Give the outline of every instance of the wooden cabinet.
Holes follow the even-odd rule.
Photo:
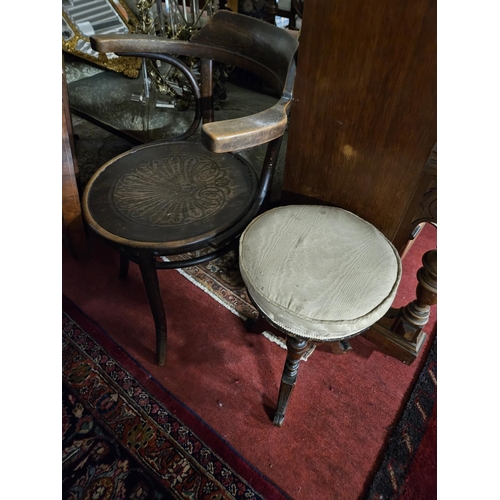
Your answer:
[[[297,73],[291,117],[282,198],[284,202],[319,202],[339,206],[355,213],[377,226],[402,252],[414,226],[415,214],[421,204],[421,198],[433,185],[435,174],[426,165],[437,140],[436,133],[436,0],[375,0],[337,0],[333,2],[307,0],[304,7]]]

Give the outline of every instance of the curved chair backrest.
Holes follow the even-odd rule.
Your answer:
[[[155,58],[155,56],[167,55],[196,57],[202,60],[212,60],[241,68],[259,76],[271,86],[281,98],[276,105],[260,113],[243,118],[203,124],[202,141],[207,148],[215,152],[235,151],[266,143],[283,135],[286,125],[295,74],[295,56],[298,46],[297,40],[284,30],[258,19],[228,11],[217,11],[202,29],[187,41],[170,39],[147,35],[134,34],[130,35],[103,35],[91,37],[92,47],[99,52]]]
[[[281,94],[286,85],[286,81],[289,73],[290,66],[298,46],[297,40],[286,31],[263,21],[248,16],[236,15],[229,11],[218,11],[210,20],[205,27],[192,37],[190,41],[210,46],[221,52],[219,57],[224,58],[224,51],[228,54],[234,53],[245,60],[249,71],[259,74]]]
[[[202,91],[195,87],[199,106],[202,101],[211,101],[212,89],[212,60],[243,69],[260,77],[276,91],[279,101],[271,107],[261,112],[240,118],[212,122],[212,115],[204,112],[204,122],[200,139],[206,148],[216,153],[239,151],[263,144],[268,144],[260,179],[258,193],[253,204],[246,217],[224,234],[212,240],[211,246],[220,247],[238,235],[263,207],[267,198],[279,152],[282,137],[286,129],[296,69],[295,57],[298,47],[298,41],[283,29],[249,16],[221,10],[215,13],[205,26],[187,41],[163,38],[156,36],[135,34],[127,35],[104,35],[91,37],[92,47],[97,51],[107,53],[113,52],[119,55],[146,57],[176,62],[171,56],[184,56],[201,58]],[[187,77],[193,79],[184,64],[180,63]],[[195,120],[195,125],[182,138],[190,135],[198,126]]]

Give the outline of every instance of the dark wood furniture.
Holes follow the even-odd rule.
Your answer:
[[[290,205],[270,210],[253,220],[241,236],[239,255],[241,273],[249,295],[261,316],[286,336],[287,355],[281,381],[277,408],[273,424],[281,426],[296,381],[301,358],[315,343],[344,342],[360,334],[383,317],[393,303],[401,278],[401,259],[395,247],[373,226],[352,213],[336,207],[316,205]]]
[[[287,200],[316,200],[352,211],[377,227],[402,251],[411,234],[410,214],[426,188],[420,185],[427,161],[436,142],[436,0],[401,1],[395,4],[389,0],[366,2],[362,0],[342,0],[335,2],[305,2],[297,73],[289,132],[286,168],[282,193]]]
[[[282,203],[314,203],[335,205],[353,212],[378,227],[403,255],[415,228],[422,221],[435,221],[437,192],[436,183],[437,153],[432,152],[437,142],[436,121],[436,0],[404,0],[397,3],[387,0],[368,2],[361,0],[341,0],[334,2],[307,0],[304,4],[297,75],[290,121],[286,168],[284,174]],[[384,344],[386,339],[373,335]]]
[[[266,0],[264,8],[264,17],[266,21],[275,24],[275,17],[278,16],[284,17],[289,19],[289,23],[288,27],[291,29],[297,29],[296,25],[297,17],[302,18],[304,0],[289,0],[289,8],[286,9],[281,6],[278,0]]]
[[[74,257],[81,258],[87,255],[88,251],[87,239],[81,209],[79,188],[77,180],[78,170],[76,159],[74,144],[74,137],[68,100],[67,88],[64,69],[63,66],[62,75],[62,226],[63,240]]]
[[[365,333],[364,337],[372,341],[388,354],[397,358],[406,364],[410,364],[417,358],[426,338],[425,327],[429,319],[430,307],[437,303],[437,250],[430,250],[422,256],[422,266],[417,273],[418,281],[415,300],[400,308],[391,308],[386,316]],[[421,173],[417,188],[411,200],[402,225],[405,229],[399,233],[410,237],[409,241],[405,242],[405,238],[401,238],[399,247],[404,263],[404,256],[413,242],[413,238],[417,236],[422,224],[429,223],[437,223],[437,145],[435,145]]]
[[[93,47],[100,52],[151,58],[167,62],[181,69],[190,83],[197,101],[196,125],[203,119],[201,138],[195,140],[191,137],[197,127],[193,126],[175,141],[160,140],[141,145],[113,159],[98,170],[86,186],[82,202],[85,219],[94,231],[118,249],[122,258],[120,276],[126,277],[129,259],[139,265],[155,322],[157,346],[156,362],[163,366],[166,356],[167,325],[158,283],[157,269],[181,268],[216,258],[231,249],[248,223],[265,207],[283,134],[286,128],[295,72],[296,39],[283,30],[257,19],[227,11],[218,11],[203,28],[187,42],[146,35],[110,35],[91,38]],[[212,121],[212,60],[244,69],[264,79],[280,99],[275,105],[257,114],[230,120]],[[240,155],[231,152],[244,150],[263,144],[268,144],[260,177],[253,166]],[[201,59],[201,91],[188,67],[172,55]],[[172,260],[171,256],[192,252],[186,260]]]
[[[430,306],[437,304],[437,250],[430,250],[423,255],[422,266],[417,273],[418,283],[416,291],[416,299],[405,306],[400,308],[391,308],[385,316],[362,335],[377,345],[387,354],[396,358],[409,365],[417,358],[426,338],[424,328],[428,322],[430,314]]]

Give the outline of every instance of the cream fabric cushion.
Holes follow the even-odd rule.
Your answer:
[[[249,293],[261,312],[280,328],[304,338],[321,341],[338,340],[352,336],[370,326],[385,314],[393,302],[401,277],[401,261],[396,249],[375,227],[352,213],[336,207],[297,205],[275,208],[252,220],[240,238],[240,270]]]

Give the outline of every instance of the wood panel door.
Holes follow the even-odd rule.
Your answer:
[[[437,140],[436,135],[436,0],[337,0],[333,2],[305,0],[293,104],[291,112],[287,157],[283,186],[282,201],[319,202],[339,206],[355,213],[375,225],[391,240],[400,239],[401,225],[417,193],[422,171]]]

